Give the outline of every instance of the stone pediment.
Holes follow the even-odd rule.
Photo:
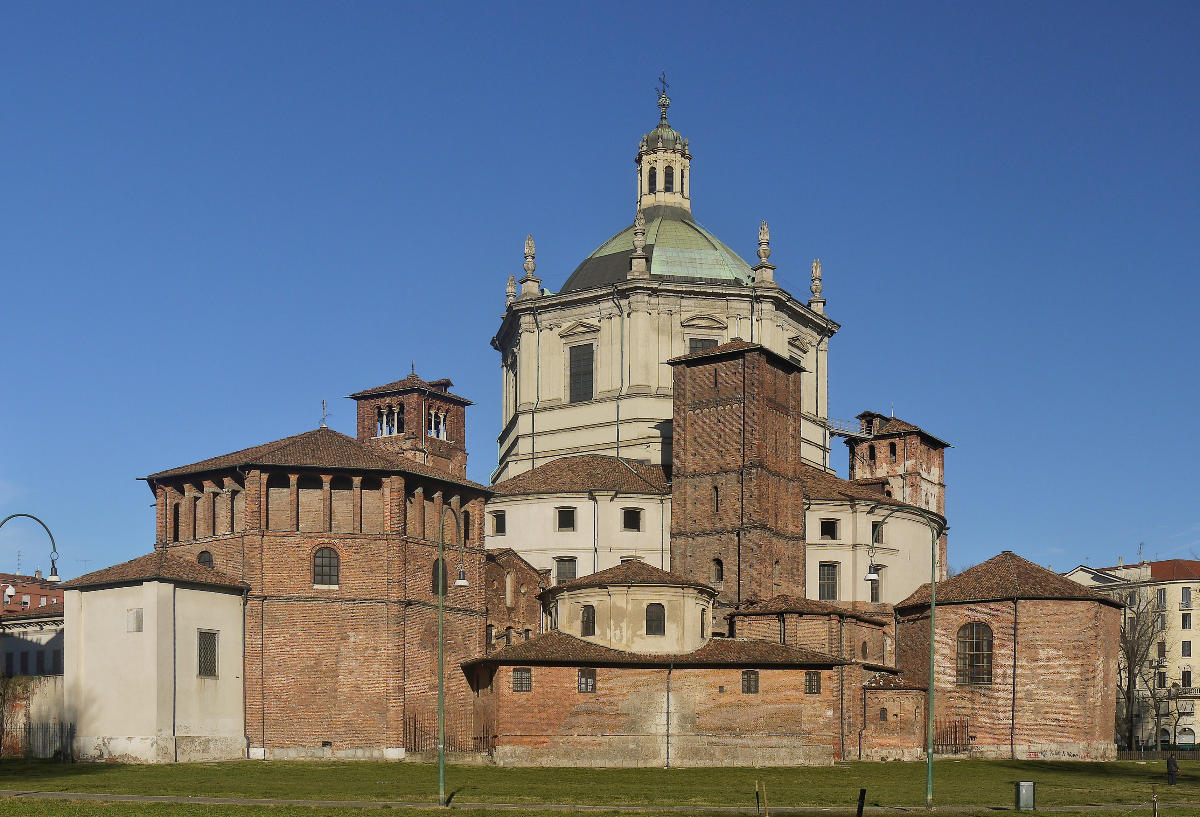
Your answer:
[[[559,333],[560,337],[565,338],[598,333],[599,329],[598,325],[585,321],[576,321],[568,326]]]
[[[727,329],[726,322],[717,317],[707,314],[694,314],[682,320],[681,325],[686,328],[707,329]]]
[[[788,348],[796,351],[801,354],[804,354],[808,352],[810,348],[810,342],[798,334],[788,338]]]

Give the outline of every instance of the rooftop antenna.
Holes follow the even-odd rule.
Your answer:
[[[415,359],[411,359],[411,374],[415,376]]]
[[[19,548],[16,553],[16,572],[19,576],[21,573],[21,560],[22,554]]]
[[[90,559],[75,559],[76,562],[83,564],[85,573],[87,570],[87,565],[94,560]]]
[[[895,400],[891,401],[891,413],[890,415],[893,420],[895,418],[894,407],[894,401]]]
[[[322,417],[320,427],[323,428],[327,428],[327,411],[326,400],[322,398]]]

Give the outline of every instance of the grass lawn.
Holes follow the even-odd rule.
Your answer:
[[[764,782],[771,807],[808,806],[853,809],[860,786],[867,789],[867,805],[917,807],[924,805],[925,771],[924,763],[848,763],[830,767],[694,769],[597,769],[521,768],[449,765],[446,785],[458,804],[489,803],[655,806],[705,805],[755,808],[755,780]],[[434,803],[437,769],[431,764],[406,763],[246,761],[173,765],[61,764],[0,761],[0,789],[131,794],[332,800],[393,800]],[[1081,762],[940,760],[935,763],[935,804],[982,809],[1012,808],[1015,780],[1036,780],[1038,806],[1140,804],[1149,801],[1152,784],[1158,784],[1159,804],[1200,802],[1200,770],[1185,762],[1179,787],[1165,787],[1165,762],[1085,763]],[[178,814],[314,815],[307,807],[241,807],[202,805],[70,803],[22,799],[18,813],[34,817],[41,814],[157,815]],[[375,810],[339,809],[338,815],[380,813]]]

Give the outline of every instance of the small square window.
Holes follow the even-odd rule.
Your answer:
[[[578,670],[577,686],[578,684],[578,692],[583,693],[596,693],[596,669],[581,669]]]
[[[531,668],[517,667],[513,669],[512,679],[514,692],[532,692],[532,673]]]
[[[506,511],[496,511],[492,513],[493,525],[493,535],[498,536],[502,536],[506,534]]]
[[[821,690],[821,675],[820,671],[815,671],[811,670],[805,672],[805,694],[820,694]]]
[[[622,526],[624,531],[642,531],[642,510],[635,508],[625,508],[622,512]]]
[[[758,694],[759,690],[759,673],[755,670],[746,670],[742,672],[742,690],[743,694]]]
[[[218,678],[218,658],[217,654],[218,640],[218,633],[213,631],[198,631],[198,676],[204,678]]]
[[[822,519],[820,522],[820,538],[824,540],[834,540],[838,539],[838,519]]]
[[[576,521],[575,508],[571,507],[565,508],[556,508],[557,531],[574,531],[576,528]]]

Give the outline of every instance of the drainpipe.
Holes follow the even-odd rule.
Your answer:
[[[666,689],[666,760],[665,767],[670,769],[670,748],[671,726],[671,680],[673,668],[673,663],[668,666]]]
[[[1010,759],[1015,759],[1015,721],[1017,657],[1018,617],[1018,600],[1013,598],[1013,647],[1012,676],[1011,680],[1012,690],[1010,727]]]
[[[743,355],[741,364],[742,374],[742,391],[741,456],[739,471],[739,491],[740,495],[739,508],[739,524],[737,532],[737,605],[740,606],[742,599],[742,532],[745,522],[745,487],[746,445],[747,403],[746,374],[746,359]]]
[[[617,295],[617,285],[613,284],[611,299],[616,306],[620,317],[620,360],[618,389],[615,402],[616,408],[616,455],[619,459],[621,455],[620,446],[620,403],[623,390],[625,367],[625,315]]]
[[[666,526],[665,505],[666,497],[660,495],[660,568],[664,570],[668,570],[665,560],[666,530]]]
[[[593,573],[598,572],[598,499],[594,491],[588,490],[588,496],[593,504]]]

